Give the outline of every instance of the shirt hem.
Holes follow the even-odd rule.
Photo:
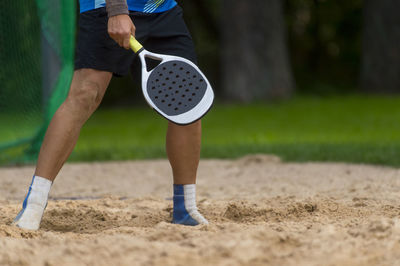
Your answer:
[[[143,10],[143,6],[138,7],[132,6],[128,6],[128,10],[132,12],[140,12],[148,14],[156,13],[160,13],[168,11],[177,6],[177,2],[175,1],[168,5],[163,5],[151,12],[144,12]],[[105,8],[105,6],[100,6],[98,7],[81,7],[80,9],[80,13],[82,13],[93,10],[103,8]]]

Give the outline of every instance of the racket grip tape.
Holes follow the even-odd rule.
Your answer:
[[[132,36],[130,38],[130,46],[133,51],[138,54],[139,53],[144,49],[142,45]]]

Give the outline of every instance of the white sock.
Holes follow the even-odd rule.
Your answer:
[[[201,224],[208,224],[208,222],[198,211],[196,203],[196,185],[194,184],[190,184],[186,185],[183,185],[184,189],[184,200],[185,207],[190,216],[196,220]]]
[[[15,224],[19,227],[25,229],[35,230],[39,229],[40,223],[45,209],[47,205],[48,196],[52,183],[51,181],[45,178],[34,175],[32,183],[30,187],[27,195],[24,201],[23,208],[14,221]]]

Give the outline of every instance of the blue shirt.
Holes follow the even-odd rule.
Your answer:
[[[175,0],[127,0],[128,8],[131,11],[136,11],[148,13],[157,13],[166,11],[176,6],[177,4]],[[80,13],[87,11],[107,6],[105,0],[79,0],[80,6]]]

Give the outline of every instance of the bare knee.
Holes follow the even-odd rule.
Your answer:
[[[73,115],[81,119],[87,119],[96,109],[99,105],[103,97],[105,91],[108,84],[103,84],[100,82],[92,80],[88,78],[87,79],[77,80],[73,81],[68,97],[64,103],[64,107],[67,108],[71,115]]]
[[[101,90],[99,85],[95,82],[91,81],[82,81],[80,85],[75,88],[70,93],[67,100],[70,101],[74,102],[80,109],[90,110],[91,109],[99,103]]]

